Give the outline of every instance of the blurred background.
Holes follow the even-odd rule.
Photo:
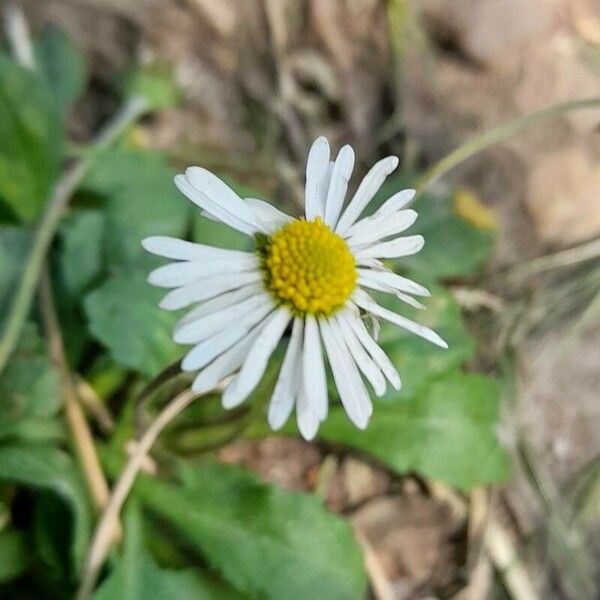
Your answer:
[[[245,466],[265,481],[287,490],[316,493],[352,526],[366,564],[366,591],[319,595],[315,590],[280,595],[259,586],[248,597],[509,600],[598,599],[600,536],[600,109],[595,108],[561,113],[476,154],[433,184],[416,204],[432,251],[406,269],[419,281],[434,282],[444,303],[429,323],[455,335],[457,351],[447,366],[418,346],[412,355],[397,339],[399,370],[408,379],[407,396],[440,416],[437,428],[415,429],[408,406],[397,422],[393,399],[386,399],[387,420],[369,441],[331,426],[315,444],[256,432],[236,442],[237,428],[216,444],[219,461]],[[116,113],[130,89],[150,95],[154,109],[129,130],[118,152],[148,152],[175,169],[197,163],[225,176],[248,196],[258,195],[297,213],[302,202],[305,155],[313,138],[326,134],[333,146],[354,145],[361,175],[380,157],[393,153],[402,159],[397,184],[412,184],[453,149],[503,122],[559,103],[600,96],[600,2],[593,0],[21,0],[33,38],[60,27],[80,55],[88,76],[66,119],[68,159],[79,156],[99,128]],[[100,205],[119,232],[144,211],[143,202],[120,214],[115,196],[127,178],[148,177],[147,183],[130,194],[153,194],[152,176],[162,169],[114,153],[93,173],[70,205],[89,212],[81,219],[67,215],[53,250],[58,292],[68,299],[57,303],[70,362],[119,422],[132,391],[182,352],[170,347],[136,359],[139,343],[168,344],[168,334],[131,332],[132,345],[123,349],[109,329],[121,318],[111,303],[116,267],[101,267],[82,250],[94,237]],[[32,554],[31,522],[49,517],[47,511],[27,513],[38,496],[11,486],[0,488],[8,529],[25,532],[27,553]],[[443,385],[451,369],[503,383],[497,406],[484,415],[478,397],[468,405],[468,386],[462,382],[452,395]],[[0,563],[0,598],[45,597],[28,566],[4,573]],[[181,566],[180,555],[158,542],[151,550],[160,565]],[[167,450],[197,458],[195,428]],[[156,233],[156,223],[175,230],[170,213],[157,210],[138,233]],[[186,230],[198,241],[222,236],[196,221]],[[480,447],[496,440],[507,456],[488,461]],[[135,306],[136,320],[151,314],[167,332],[170,323],[144,306]],[[109,428],[92,424],[99,446],[110,438]],[[435,376],[408,373],[421,359]],[[488,432],[461,426],[467,413]],[[137,278],[146,274],[147,261],[135,259]],[[237,592],[209,593],[206,597],[238,598]],[[52,598],[63,598],[61,586],[43,592]],[[455,416],[447,403],[464,404],[464,411]],[[2,220],[13,229],[20,220],[12,214]],[[46,547],[38,562],[57,560]],[[68,252],[88,262],[78,266]],[[16,384],[3,383],[9,395]],[[24,497],[17,510],[12,500]]]

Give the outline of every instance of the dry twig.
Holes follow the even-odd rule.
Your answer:
[[[113,417],[102,400],[91,385],[79,374],[76,373],[72,375],[73,380],[73,384],[77,392],[77,396],[84,407],[94,419],[102,431],[106,434],[112,433],[114,426],[114,422]]]
[[[62,336],[54,304],[48,268],[43,268],[39,291],[40,297],[40,309],[48,341],[50,355],[59,373],[64,397],[65,415],[85,477],[94,506],[99,511],[103,510],[108,502],[109,494],[109,488],[100,464],[89,427],[77,398],[71,373],[67,363]]]
[[[535,589],[527,571],[520,558],[509,533],[498,521],[492,518],[488,524],[485,536],[485,548],[493,563],[504,579],[507,588],[513,600],[540,600],[540,597]]]
[[[162,410],[137,442],[112,490],[109,500],[102,514],[91,542],[82,575],[81,583],[75,600],[85,600],[91,595],[114,536],[114,529],[125,501],[132,488],[138,473],[145,464],[147,455],[163,429],[193,401],[200,396],[189,389],[183,392],[170,401]],[[216,387],[214,391],[223,389],[228,381],[224,380]]]

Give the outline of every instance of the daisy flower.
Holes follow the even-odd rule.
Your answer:
[[[386,392],[386,378],[397,391],[402,386],[397,370],[364,325],[365,314],[386,320],[446,349],[447,344],[432,330],[379,305],[366,290],[390,293],[409,305],[422,307],[413,296],[429,296],[428,289],[389,270],[381,260],[416,254],[425,243],[421,235],[399,236],[417,220],[416,211],[405,208],[415,195],[414,189],[397,192],[369,217],[359,218],[386,178],[399,164],[394,155],[378,161],[365,177],[344,209],[344,202],[355,159],[353,149],[346,144],[331,162],[328,141],[322,136],[313,143],[306,163],[305,216],[297,220],[262,200],[240,197],[215,175],[200,167],[191,167],[174,179],[178,189],[201,209],[204,216],[222,223],[255,239],[255,253],[224,249],[161,236],[145,238],[143,247],[151,253],[176,261],[151,271],[148,281],[155,286],[170,289],[159,305],[168,311],[193,307],[175,326],[173,336],[176,343],[193,346],[180,363],[183,371],[197,372],[191,388],[200,394],[211,390],[224,378],[235,373],[222,395],[222,404],[228,410],[245,401],[258,384],[276,347],[290,327],[289,340],[268,410],[268,421],[273,430],[282,427],[295,407],[298,426],[303,438],[312,439],[329,411],[325,364],[326,355],[339,396],[348,416],[358,428],[365,429],[374,410],[363,377],[379,397]]]

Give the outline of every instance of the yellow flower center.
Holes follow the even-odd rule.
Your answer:
[[[262,260],[266,286],[277,299],[299,313],[330,315],[343,305],[355,288],[357,276],[354,258],[345,241],[324,224],[318,217],[315,221],[297,220],[287,224],[268,238],[259,250]]]

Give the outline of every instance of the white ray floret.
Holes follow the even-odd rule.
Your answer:
[[[295,408],[298,428],[304,438],[313,439],[329,411],[326,362],[330,367],[337,394],[350,420],[360,429],[366,428],[373,411],[365,380],[377,396],[385,394],[387,382],[398,391],[402,385],[396,368],[364,324],[366,314],[390,322],[444,349],[448,344],[432,330],[378,304],[365,290],[387,293],[416,308],[425,308],[415,297],[429,297],[427,288],[388,269],[384,261],[418,253],[424,244],[422,235],[400,235],[414,224],[418,214],[407,206],[415,196],[415,190],[403,190],[389,197],[372,215],[360,218],[389,175],[398,165],[398,158],[391,156],[377,162],[364,178],[345,207],[347,192],[355,161],[354,150],[344,145],[333,161],[328,141],[322,136],[313,143],[306,162],[305,219],[296,219],[260,199],[242,198],[223,181],[205,169],[193,166],[174,178],[178,189],[199,207],[203,216],[225,224],[257,241],[256,253],[224,249],[163,236],[148,237],[141,243],[148,252],[173,261],[150,272],[148,283],[169,290],[159,305],[166,310],[190,309],[176,324],[172,335],[177,343],[191,345],[180,366],[183,370],[196,373],[192,387],[198,393],[207,393],[226,377],[232,376],[222,396],[223,407],[230,409],[244,402],[257,387],[277,346],[287,337],[287,347],[268,406],[268,424],[275,430],[283,426]]]

